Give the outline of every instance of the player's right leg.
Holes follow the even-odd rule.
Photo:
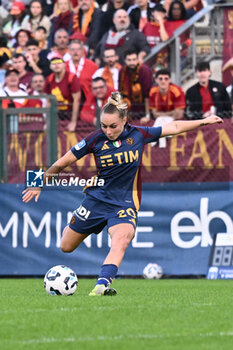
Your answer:
[[[110,288],[110,285],[116,274],[124,256],[126,250],[129,244],[132,240],[135,233],[136,225],[131,222],[125,222],[109,227],[108,232],[110,236],[112,241],[111,248],[101,268],[100,274],[95,287],[89,294],[89,296],[114,295],[118,294],[114,288]],[[115,219],[111,222],[117,222]]]
[[[63,232],[61,243],[61,245],[60,247],[63,252],[71,252],[77,248],[82,242],[85,238],[89,236],[89,234],[84,234],[78,233],[70,228],[69,226],[66,226]]]

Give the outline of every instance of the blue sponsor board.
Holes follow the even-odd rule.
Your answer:
[[[154,262],[161,265],[165,274],[174,275],[206,275],[208,270],[209,257],[214,235],[219,232],[233,234],[233,211],[232,192],[233,184],[207,183],[203,184],[144,184],[142,202],[139,214],[138,227],[134,239],[128,248],[125,257],[119,270],[119,275],[141,275],[144,267],[149,263]],[[84,194],[79,190],[70,190],[66,188],[50,190],[43,190],[37,204],[33,200],[27,204],[21,202],[23,185],[7,185],[0,185],[0,275],[43,275],[51,266],[61,264],[69,266],[76,271],[78,275],[97,275],[110,246],[110,242],[106,229],[98,235],[89,236],[76,251],[69,254],[61,252],[59,248],[61,240],[62,231],[72,216],[72,212],[80,206]]]

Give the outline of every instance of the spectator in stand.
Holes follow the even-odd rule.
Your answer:
[[[42,26],[40,26],[35,30],[34,35],[34,39],[38,41],[39,45],[39,48],[42,50],[47,50],[48,46],[47,37],[47,33],[46,29]]]
[[[94,0],[79,0],[78,5],[78,9],[73,18],[73,33],[77,32],[81,32],[87,39],[85,44],[87,48],[88,58],[93,56],[96,45],[100,39],[101,32],[101,28],[102,12],[100,9],[96,8]]]
[[[182,1],[184,4],[185,8],[187,12],[187,18],[189,18],[195,14],[196,12],[200,11],[203,7],[203,1],[201,0],[182,0]],[[174,0],[165,0],[164,2],[164,6],[166,9],[168,13],[169,11],[170,6],[173,1]]]
[[[55,17],[52,20],[52,25],[50,34],[49,39],[49,47],[52,47],[54,44],[54,34],[57,30],[62,28],[66,30],[69,36],[72,32],[73,28],[73,18],[74,14],[72,10],[72,6],[70,0],[58,0],[57,4],[58,6],[59,14]]]
[[[22,54],[15,54],[12,58],[12,65],[14,69],[18,71],[19,75],[19,88],[29,93],[31,88],[31,82],[33,74],[33,73],[27,70],[27,61],[24,55]]]
[[[44,95],[45,80],[44,76],[40,73],[35,73],[32,78],[31,86],[32,88],[30,95],[35,96],[35,98],[33,99],[26,99],[24,105],[24,107],[33,108],[46,108],[47,106],[47,99],[45,98],[37,98],[38,95]],[[46,113],[41,114],[41,113],[36,114],[34,113],[29,113],[31,114],[26,114],[20,118],[23,123],[42,122],[47,119],[46,118]],[[38,124],[37,123],[36,127],[39,132],[40,128]],[[46,126],[44,126],[45,130]]]
[[[114,26],[113,21],[113,17],[115,12],[120,9],[124,9],[126,12],[130,6],[129,3],[124,0],[109,0],[107,4],[107,8],[106,12],[103,12],[103,14],[101,26],[101,37],[112,27]]]
[[[170,20],[166,20],[166,11],[162,4],[156,4],[154,8],[151,9],[152,13],[152,20],[145,25],[143,32],[150,46],[150,47],[154,47],[160,42],[166,41],[173,36],[174,31],[181,25],[186,22],[183,20],[171,20],[177,17],[179,18],[185,16],[185,8],[181,2],[176,2],[173,6],[174,8],[171,14]],[[168,68],[168,62],[169,50],[166,48],[159,52],[155,59],[154,66],[159,67]],[[182,64],[185,65],[186,49],[191,43],[191,39],[189,37],[189,31],[183,35],[181,39],[182,43],[185,43],[184,48],[181,53],[182,59]],[[178,16],[172,14],[174,11],[177,12]],[[183,8],[179,11],[178,9]]]
[[[58,56],[62,56],[65,62],[70,60],[71,58],[71,56],[69,52],[69,46],[68,48],[69,42],[69,37],[68,33],[65,29],[61,28],[56,31],[54,37],[54,41],[55,47],[51,48],[51,52],[47,55],[48,59],[50,59],[56,55]]]
[[[14,96],[27,96],[27,93],[23,90],[19,88],[19,74],[17,70],[15,69],[10,69],[6,71],[4,87],[0,90],[0,97]],[[25,99],[20,98],[20,99],[15,98],[13,101],[8,99],[2,101],[2,107],[5,108],[12,107],[19,108],[23,106],[25,102]]]
[[[34,73],[42,73],[45,77],[49,75],[51,72],[50,67],[50,63],[48,59],[44,57],[39,47],[39,43],[35,39],[31,39],[27,42],[26,47],[26,52],[25,56],[27,60],[29,68],[29,72],[30,71]]]
[[[143,34],[144,34],[151,48],[155,47],[157,45],[161,42],[168,40],[171,35],[168,31],[168,22],[166,19],[166,11],[162,4],[156,4],[151,10],[151,21],[147,22],[143,30]],[[169,49],[165,48],[159,52],[155,57],[154,66],[157,70],[162,68],[168,67],[168,61]]]
[[[155,46],[161,42],[167,41],[168,40],[170,36],[168,32],[167,25],[167,20],[165,19],[166,15],[166,10],[163,6],[162,4],[156,4],[151,10],[151,21],[146,23],[146,24],[142,32],[145,36],[151,48]]]
[[[135,28],[140,30],[142,32],[146,24],[150,21],[152,13],[152,8],[156,5],[148,0],[135,0],[135,4],[130,7],[127,12],[130,18],[131,22],[131,23]]]
[[[58,2],[58,0],[55,0],[54,3],[53,12],[51,16],[50,15],[50,19],[51,19],[59,14],[59,9],[57,4]],[[78,9],[78,0],[72,0],[70,1],[72,8],[73,11],[77,11]]]
[[[118,57],[114,48],[106,48],[104,51],[104,55],[103,59],[105,63],[104,67],[98,69],[94,74],[92,78],[101,77],[105,79],[107,86],[115,90],[118,90],[119,82],[119,72],[122,67],[118,62]]]
[[[162,69],[157,71],[155,77],[155,81],[157,85],[151,88],[149,95],[149,103],[154,119],[156,119],[159,117],[163,117],[165,122],[167,117],[172,117],[167,119],[167,121],[170,122],[171,118],[177,120],[182,119],[184,115],[185,103],[185,95],[183,91],[180,87],[176,85],[171,82],[170,72],[166,69]]]
[[[67,72],[65,63],[61,55],[60,57],[55,57],[51,59],[50,66],[53,73],[47,77],[45,87],[45,93],[54,95],[57,99],[59,112],[58,115],[59,119],[64,120],[68,120],[69,122],[67,126],[68,131],[73,131],[75,130],[79,112],[80,104],[80,98],[81,94],[79,81],[75,74]]]
[[[43,75],[44,74],[39,73],[35,73],[32,78],[31,84],[32,90],[32,94],[36,96],[39,95],[43,95],[44,93],[45,83],[45,79]],[[42,106],[44,107],[47,105],[45,104]]]
[[[26,29],[28,21],[29,16],[27,14],[26,10],[25,5],[23,2],[17,1],[12,4],[12,6],[10,11],[11,17],[12,15],[11,19],[7,22],[3,28],[3,32],[8,35],[8,36],[10,40],[10,44],[9,44],[12,48],[15,43],[15,38],[14,38],[19,29]]]
[[[124,53],[130,49],[136,50],[138,54],[138,58],[140,63],[142,63],[145,56],[150,52],[150,48],[148,44],[144,35],[136,29],[130,24],[130,19],[126,11],[122,9],[115,11],[113,19],[114,27],[107,32],[100,41],[96,49],[95,57],[101,59],[103,58],[105,48],[110,47],[115,49],[117,54],[119,58],[119,63],[124,65]]]
[[[51,24],[51,23],[49,19],[45,14],[45,9],[41,1],[39,0],[33,0],[30,2],[29,11],[29,16],[26,28],[32,32],[34,36],[36,31],[38,27],[44,27],[46,30],[46,36],[47,38],[50,32]]]
[[[69,51],[71,56],[70,60],[66,62],[66,67],[68,71],[75,74],[79,80],[81,91],[81,102],[83,103],[87,98],[91,90],[91,86],[92,76],[94,73],[98,68],[98,67],[94,62],[89,59],[86,59],[82,41],[77,40],[72,40],[69,46]]]
[[[15,38],[15,44],[13,45],[14,49],[14,53],[20,53],[25,54],[26,50],[26,45],[29,39],[30,41],[31,37],[31,32],[25,29],[21,29],[16,33]]]
[[[209,62],[202,62],[197,63],[196,70],[196,75],[198,82],[187,90],[186,95],[186,118],[193,120],[197,119],[206,118],[214,113],[222,117],[221,118],[232,118],[232,108],[230,99],[225,87],[222,83],[210,79],[211,74]]]
[[[182,1],[178,0],[174,0],[171,4],[169,8],[168,15],[167,19],[168,21],[170,33],[173,33],[179,27],[186,22],[187,18],[187,12],[184,5]]]
[[[35,73],[32,78],[31,84],[32,90],[32,91],[31,95],[36,96],[40,95],[44,95],[45,81],[45,80],[44,76],[40,73]],[[47,102],[46,98],[36,98],[34,99],[27,99],[25,103],[25,107],[36,108],[46,108],[47,104]],[[24,118],[31,122],[34,121],[38,121],[42,119],[46,119],[46,114],[39,114]]]
[[[92,80],[92,89],[88,96],[88,97],[84,104],[80,114],[80,119],[85,121],[96,126],[96,130],[100,128],[100,118],[101,108],[106,104],[108,99],[111,95],[111,94],[114,90],[108,87],[105,80],[101,77],[98,77]]]
[[[169,9],[167,21],[167,26],[166,26],[168,34],[171,37],[176,29],[183,25],[186,22],[187,18],[187,12],[184,5],[182,1],[178,0],[174,0],[171,4]],[[187,47],[193,42],[190,38],[190,31],[188,30],[180,37],[181,43],[181,69],[184,69],[186,65],[187,49]]]
[[[136,51],[130,50],[125,53],[125,66],[120,70],[119,77],[119,90],[122,95],[124,102],[128,103],[129,111],[133,119],[140,119],[146,117],[149,119],[149,92],[152,86],[152,72],[149,67],[143,64],[139,63],[138,55]]]

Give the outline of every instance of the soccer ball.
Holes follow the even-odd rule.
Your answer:
[[[44,278],[44,286],[47,293],[51,295],[70,295],[74,294],[77,288],[78,283],[78,279],[74,271],[68,267],[63,265],[57,265],[48,270]]]
[[[163,271],[161,266],[155,263],[150,263],[144,268],[143,273],[143,277],[147,279],[160,279],[162,277]]]

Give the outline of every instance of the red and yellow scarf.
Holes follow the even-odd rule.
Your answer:
[[[124,67],[121,74],[119,85],[120,91],[123,97],[124,102],[128,104],[129,108],[131,107],[131,101],[135,103],[141,103],[143,102],[143,98],[141,85],[139,81],[139,73],[141,66],[139,63],[135,71],[131,74],[129,74],[127,67]]]
[[[76,31],[80,32],[84,35],[86,35],[88,30],[89,24],[90,24],[92,20],[92,16],[94,12],[95,8],[94,0],[91,6],[87,12],[85,14],[85,18],[83,22],[82,26],[80,26],[80,22],[79,18],[80,14],[80,10],[79,8],[77,12],[74,16],[73,21],[73,28],[74,32]]]
[[[108,66],[105,66],[104,70],[103,71],[102,76],[105,80],[107,85],[108,86],[114,89],[114,83],[112,74]],[[119,71],[120,70],[122,66],[118,63],[117,62],[116,67]]]

